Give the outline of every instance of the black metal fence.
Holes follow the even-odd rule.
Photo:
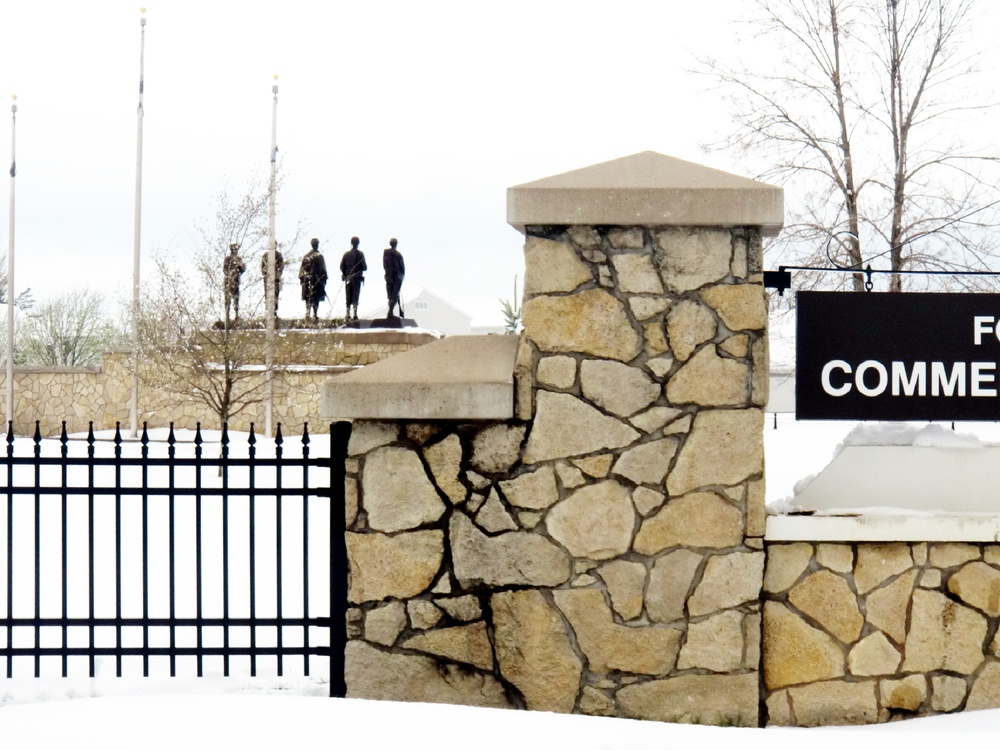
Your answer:
[[[41,677],[104,673],[113,663],[115,675],[233,674],[314,675],[322,662],[328,663],[331,696],[344,696],[343,662],[346,639],[347,563],[344,539],[344,460],[351,425],[338,422],[331,427],[329,456],[313,457],[310,452],[311,439],[306,425],[298,447],[282,437],[279,424],[271,455],[259,455],[253,426],[245,446],[232,445],[225,424],[215,444],[199,426],[191,439],[178,439],[172,425],[164,441],[151,438],[145,424],[137,445],[123,439],[119,428],[111,441],[96,441],[92,425],[85,440],[69,439],[64,426],[59,439],[43,440],[37,427],[31,441],[16,440],[9,425],[6,455],[0,454],[0,527],[5,527],[2,559],[4,588],[0,621],[0,675]]]

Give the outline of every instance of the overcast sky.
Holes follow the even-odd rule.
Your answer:
[[[266,181],[270,146],[273,74],[279,74],[278,143],[286,178],[278,221],[279,241],[301,220],[306,237],[319,237],[328,258],[338,262],[354,233],[376,266],[389,237],[396,236],[407,263],[404,299],[423,285],[473,315],[477,324],[500,323],[499,297],[512,297],[514,276],[523,274],[522,238],[505,223],[506,187],[649,149],[739,172],[739,166],[699,152],[699,143],[726,118],[714,95],[698,93],[705,82],[687,73],[697,52],[719,52],[729,35],[727,21],[741,5],[735,0],[696,4],[671,0],[596,2],[577,0],[314,2],[249,3],[208,0],[153,0],[147,5],[142,229],[143,273],[151,250],[188,254],[196,243],[195,222],[211,223],[214,197],[227,188],[237,195],[255,174]],[[43,3],[6,1],[0,11],[0,160],[8,163],[11,95],[17,94],[15,286],[32,288],[38,299],[86,285],[128,299],[131,287],[141,2],[57,0]],[[362,310],[385,301],[379,269],[362,292]],[[0,250],[7,250],[9,197],[5,188],[0,203]],[[296,290],[286,288],[282,314],[299,314]]]

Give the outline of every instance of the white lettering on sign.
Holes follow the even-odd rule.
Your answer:
[[[876,360],[865,360],[855,368],[847,361],[838,359],[827,362],[821,370],[821,384],[825,393],[834,397],[846,396],[854,390],[867,397],[879,397],[888,391],[891,396],[928,396],[927,362],[915,362],[910,364],[900,361],[891,361],[888,366]],[[930,397],[965,397],[968,391],[972,397],[997,397],[997,362],[956,362],[949,365],[942,362],[930,362]]]
[[[992,333],[1000,342],[1000,320],[991,316],[974,316],[973,322],[974,326],[974,345],[979,346],[982,342],[982,335]]]
[[[972,382],[971,395],[974,397],[994,397],[998,394],[996,388],[986,388],[985,384],[995,382],[995,376],[993,372],[996,368],[996,362],[974,362],[972,365],[971,384]]]
[[[908,376],[905,363],[895,361],[891,363],[892,381],[892,395],[897,396],[901,394],[908,396],[926,396],[926,377],[927,371],[926,362],[915,362]]]
[[[965,397],[965,363],[954,363],[952,370],[951,377],[946,378],[944,363],[940,362],[933,362],[931,368],[931,396],[944,395],[948,397],[955,395]]]
[[[842,370],[846,375],[850,375],[852,370],[849,364],[842,360],[833,360],[824,365],[821,375],[821,383],[824,391],[829,395],[836,397],[847,395],[851,390],[851,383],[847,382],[840,386],[833,386],[831,382],[831,375],[834,369]]]

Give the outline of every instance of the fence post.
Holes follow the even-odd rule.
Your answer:
[[[330,548],[330,697],[346,697],[345,662],[345,651],[347,636],[348,587],[347,583],[348,563],[346,542],[345,497],[346,461],[352,423],[344,421],[332,423],[330,430]]]

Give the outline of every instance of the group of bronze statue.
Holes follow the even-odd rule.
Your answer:
[[[319,249],[319,240],[313,237],[310,249],[301,261],[298,274],[302,298],[306,307],[305,320],[318,322],[318,305],[325,299],[328,276],[325,259]],[[357,321],[360,292],[367,266],[364,253],[359,249],[360,239],[352,236],[350,250],[344,253],[339,267],[346,292],[346,321]],[[241,244],[232,242],[223,262],[223,282],[226,320],[239,320],[240,280],[247,267],[238,253]],[[400,318],[404,315],[400,297],[400,292],[405,272],[405,266],[402,255],[397,249],[397,240],[392,238],[383,253],[383,264],[388,304],[388,316],[392,317],[394,308],[398,308]],[[284,268],[284,260],[281,252],[276,249],[274,275],[276,282],[273,315],[277,317],[278,298],[282,287],[281,279]],[[266,298],[269,292],[268,252],[261,255],[261,266]]]

